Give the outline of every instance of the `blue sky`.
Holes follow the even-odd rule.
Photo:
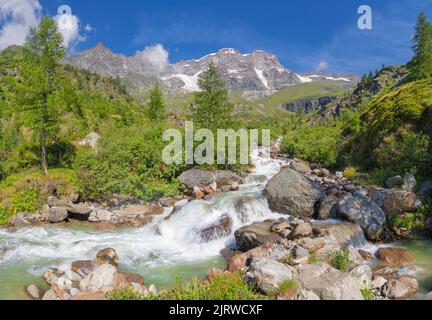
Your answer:
[[[102,42],[115,52],[130,55],[149,46],[161,44],[168,50],[170,62],[197,58],[225,47],[232,47],[244,52],[261,49],[275,53],[286,67],[298,72],[316,70],[321,65],[326,71],[351,72],[361,74],[384,64],[388,65],[404,63],[411,58],[411,39],[416,18],[422,8],[432,20],[432,0],[289,0],[245,1],[207,0],[186,1],[163,0],[153,1],[133,0],[113,1],[93,0],[89,1],[77,0],[0,0],[1,1],[35,1],[40,3],[41,12],[54,16],[60,4],[68,4],[80,21],[80,38],[71,50],[80,51]],[[358,14],[356,9],[363,4],[371,6],[373,13],[373,30],[358,30],[357,25]]]

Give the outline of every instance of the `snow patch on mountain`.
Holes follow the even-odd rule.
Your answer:
[[[202,71],[201,71],[191,76],[190,75],[182,74],[176,74],[161,78],[162,81],[166,81],[171,79],[173,78],[177,78],[181,80],[184,84],[183,89],[187,91],[194,92],[200,91],[200,89],[198,85],[198,78]]]
[[[267,89],[270,89],[267,78],[264,75],[264,71],[256,68],[254,68],[257,75],[260,80]]]

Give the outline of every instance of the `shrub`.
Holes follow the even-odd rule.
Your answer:
[[[309,161],[316,162],[324,166],[332,167],[336,165],[338,153],[338,145],[340,138],[340,130],[338,126],[304,126],[298,129],[290,131],[284,138],[284,142],[282,147],[282,151],[293,156]]]
[[[344,177],[346,177],[348,179],[352,179],[356,177],[357,173],[357,169],[354,167],[351,166],[346,168],[345,169],[343,172]]]
[[[375,297],[372,291],[373,290],[367,287],[365,287],[361,289],[362,297],[363,295],[364,300],[375,300]]]
[[[201,280],[195,279],[188,283],[181,283],[180,281],[172,287],[166,290],[162,290],[156,295],[151,294],[146,297],[129,289],[127,290],[118,290],[110,293],[108,297],[113,300],[260,300],[269,298],[258,293],[245,282],[241,271],[227,274],[223,273],[215,276],[208,280]]]
[[[349,251],[346,249],[342,250],[338,250],[334,252],[330,255],[330,265],[334,268],[338,270],[343,272],[347,272],[349,268],[350,263],[349,256]]]
[[[407,213],[395,216],[390,220],[390,224],[398,228],[402,228],[406,229],[410,231],[415,230],[420,230],[424,228],[424,223],[422,217],[423,216],[422,212],[417,212],[419,213]]]

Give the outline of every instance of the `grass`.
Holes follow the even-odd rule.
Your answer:
[[[305,83],[285,88],[263,100],[259,102],[263,104],[267,107],[280,107],[282,104],[295,101],[300,99],[309,98],[317,98],[325,96],[337,96],[341,95],[351,89],[353,89],[353,85],[348,83],[328,80],[323,80],[309,83]]]
[[[124,290],[117,290],[108,294],[109,300],[262,300],[270,298],[259,293],[243,280],[244,276],[241,272],[235,272],[227,274],[223,273],[215,276],[208,280],[203,280],[195,279],[187,283],[181,283],[180,281],[175,285],[168,289],[162,290],[157,294],[150,294],[145,296],[130,289]]]
[[[282,282],[279,286],[278,295],[286,299],[294,298],[298,293],[300,288],[299,285],[295,279],[289,279],[291,280],[286,280]]]

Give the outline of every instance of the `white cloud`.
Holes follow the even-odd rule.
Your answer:
[[[156,44],[158,45],[146,47],[144,50],[137,52],[137,57],[150,64],[155,67],[158,71],[162,71],[165,67],[169,65],[169,54],[162,44]]]
[[[72,14],[61,14],[63,15],[58,15],[53,18],[57,23],[58,28],[64,39],[64,44],[66,48],[72,48],[80,42],[86,41],[86,37],[80,34],[80,23],[78,17]]]
[[[321,71],[327,69],[329,66],[328,62],[323,60],[321,60],[318,65],[316,71]]]
[[[38,0],[0,0],[0,51],[11,45],[22,45],[27,37],[30,26],[35,26],[39,23],[42,13],[42,7]],[[63,37],[65,47],[72,50],[78,43],[86,40],[86,37],[80,33],[81,30],[79,18],[72,14],[55,15],[53,18],[57,23],[59,30]],[[89,32],[94,29],[88,24],[83,27],[85,32]]]
[[[41,13],[42,8],[38,0],[0,0],[0,51],[11,45],[19,45],[23,44],[27,35],[30,26],[34,26],[38,23]]]

